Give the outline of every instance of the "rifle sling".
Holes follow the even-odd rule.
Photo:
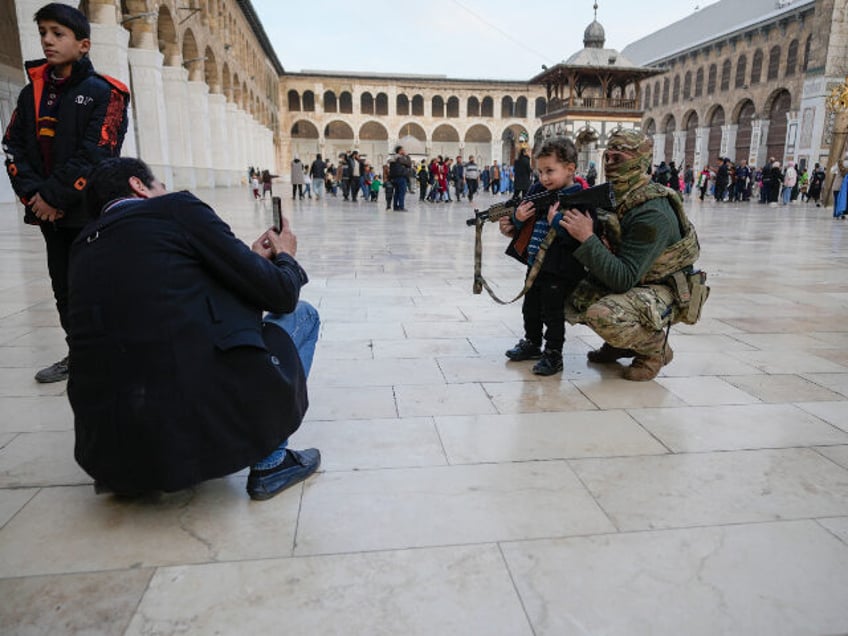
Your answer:
[[[473,294],[480,294],[484,288],[494,301],[502,305],[511,304],[524,296],[532,286],[541,269],[547,250],[556,236],[556,229],[551,227],[540,246],[535,259],[525,280],[524,287],[517,296],[511,300],[505,301],[499,298],[491,288],[482,274],[482,236],[483,222],[477,222],[475,230],[475,253]]]

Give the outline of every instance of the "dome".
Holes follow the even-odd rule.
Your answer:
[[[605,43],[605,31],[601,24],[596,19],[584,30],[584,47],[589,48],[603,48]]]

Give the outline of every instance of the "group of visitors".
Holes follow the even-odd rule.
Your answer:
[[[718,203],[757,200],[762,204],[779,205],[786,205],[799,200],[803,203],[811,201],[819,207],[826,175],[824,168],[817,162],[810,171],[805,167],[799,169],[791,160],[783,167],[780,162],[772,156],[762,168],[747,165],[747,161],[743,159],[734,164],[730,158],[722,158],[713,166],[705,165],[698,176],[697,183],[701,202],[709,193]]]

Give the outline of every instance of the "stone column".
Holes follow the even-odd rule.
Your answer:
[[[682,130],[674,132],[674,146],[673,159],[676,165],[681,171],[685,163],[685,146],[687,134],[687,130]]]
[[[752,124],[751,157],[754,161],[748,163],[760,167],[764,166],[768,159],[767,154],[767,142],[770,120],[766,119],[753,119],[751,123]]]
[[[738,129],[738,125],[734,124],[730,124],[722,126],[722,136],[721,153],[722,157],[730,157],[732,152],[734,155]],[[733,157],[733,161],[735,162],[737,158]]]
[[[705,165],[707,165],[710,159],[708,156],[709,137],[710,127],[701,127],[696,129],[696,133],[694,157],[694,167],[699,173]]]
[[[653,150],[652,165],[657,165],[666,159],[664,155],[665,151],[666,133],[656,133],[654,136],[654,145]]]
[[[210,166],[215,186],[232,186],[230,171],[227,166],[231,131],[227,125],[226,108],[226,97],[220,93],[213,93],[208,96],[209,120],[209,127],[212,132],[210,136]]]
[[[238,156],[239,150],[239,137],[238,118],[237,116],[238,110],[234,102],[228,101],[225,106],[225,125],[228,132],[228,137],[229,145],[226,151],[226,159],[225,166],[229,175],[228,179],[229,185],[233,185],[237,184],[239,175],[237,165],[239,160]],[[257,166],[263,169],[267,166]]]
[[[90,58],[96,70],[101,73],[114,77],[128,86],[132,93],[132,84],[130,74],[128,49],[130,33],[116,22],[116,15],[114,5],[109,6],[91,4],[90,8],[91,14],[91,45]],[[136,137],[135,115],[131,96],[128,112],[128,125],[121,152],[123,156],[138,157],[138,145]]]
[[[160,52],[147,48],[129,48],[128,56],[132,81],[133,100],[137,133],[136,137],[138,154],[151,168],[154,174],[172,190],[174,182],[168,145],[168,131],[164,97],[162,70],[163,56]]]
[[[797,152],[799,123],[800,123],[800,111],[789,111],[786,113],[787,125],[787,129],[784,147],[785,147],[784,164],[788,161],[793,161],[797,169],[798,161]]]
[[[187,87],[190,110],[190,140],[197,187],[214,187],[215,181],[212,169],[211,157],[212,153],[211,147],[212,127],[211,129],[208,87],[204,81],[189,81]]]
[[[46,3],[42,0],[15,0],[14,5],[16,10],[22,58],[25,61],[40,59],[44,57],[40,42],[40,38],[37,27],[33,20],[33,16]]]
[[[276,169],[278,165],[276,157],[276,149],[274,144],[273,133],[269,128],[259,125],[259,135],[263,149],[263,152],[272,166]],[[315,159],[314,152],[311,157],[302,158],[303,161],[311,163],[311,161]]]
[[[491,150],[492,154],[490,160],[487,162],[490,166],[494,160],[497,160],[499,167],[503,165],[502,155],[503,149],[503,139],[493,139],[491,143]]]
[[[189,98],[187,85],[188,73],[182,66],[172,65],[163,67],[162,71],[163,85],[166,107],[168,147],[170,154],[174,179],[173,189],[194,189],[196,185],[196,180],[194,172],[190,134]]]
[[[236,115],[237,129],[239,132],[239,142],[236,157],[236,164],[237,184],[241,184],[247,177],[247,166],[251,164],[249,157],[253,155],[255,149],[251,147],[249,120],[249,115],[243,110],[237,108]],[[267,167],[271,169],[272,165]]]

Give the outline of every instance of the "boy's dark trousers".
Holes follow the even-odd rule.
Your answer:
[[[69,288],[68,279],[69,259],[71,246],[82,228],[78,227],[58,227],[52,223],[43,223],[39,226],[46,242],[47,264],[57,309],[59,314],[61,326],[67,334],[68,324],[68,294]]]
[[[565,319],[564,312],[566,296],[573,290],[574,285],[569,283],[568,279],[550,272],[541,271],[524,297],[522,309],[524,324],[525,338],[534,344],[542,347],[544,326],[544,349],[562,352],[565,338]]]

